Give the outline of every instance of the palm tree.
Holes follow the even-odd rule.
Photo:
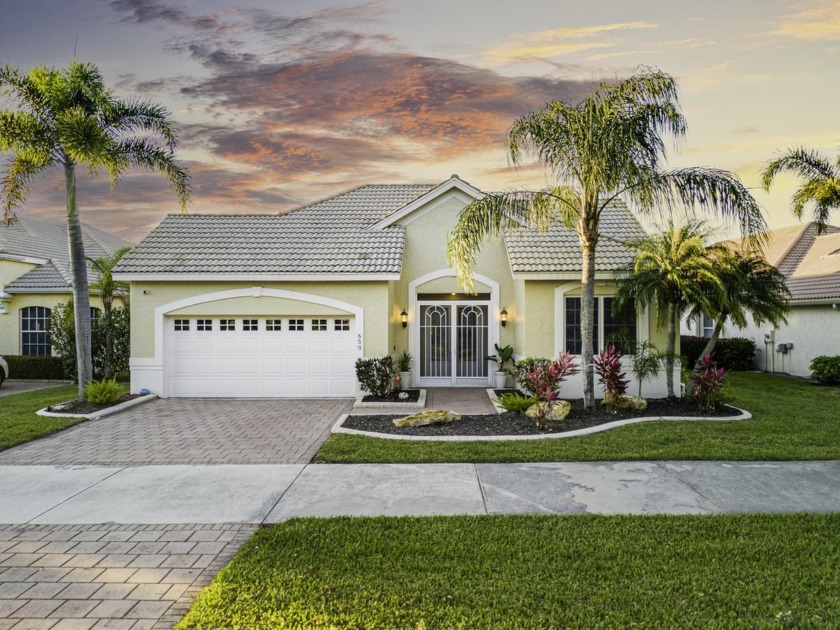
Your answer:
[[[0,110],[0,151],[10,153],[0,192],[4,221],[13,220],[17,209],[26,201],[33,178],[54,167],[62,167],[65,177],[68,238],[74,294],[79,397],[83,398],[85,384],[92,376],[88,279],[76,194],[76,166],[84,164],[92,175],[104,168],[109,172],[112,188],[130,166],[139,166],[161,173],[168,181],[179,200],[182,212],[186,210],[191,191],[189,172],[174,161],[177,139],[166,109],[149,101],[135,99],[124,101],[114,97],[95,66],[73,60],[67,69],[37,67],[25,75],[7,64],[0,67],[0,90],[17,104],[16,110]]]
[[[742,252],[719,246],[710,250],[710,257],[716,269],[720,285],[707,292],[713,310],[716,314],[713,332],[700,357],[712,352],[727,320],[742,330],[748,325],[748,315],[759,327],[766,322],[776,326],[785,321],[789,309],[788,300],[790,296],[783,274],[767,262],[763,257],[752,252]],[[703,317],[704,311],[696,306],[691,313],[692,317]],[[699,365],[694,365],[693,373],[699,373]]]
[[[109,256],[87,259],[91,267],[99,273],[99,280],[91,287],[100,293],[103,304],[103,321],[105,342],[104,378],[111,378],[113,374],[112,363],[113,359],[113,335],[111,315],[113,302],[118,292],[124,301],[128,288],[128,283],[115,281],[112,273],[114,268],[132,248],[128,247],[122,247]]]
[[[449,238],[449,259],[464,287],[472,288],[471,271],[484,241],[510,227],[531,226],[541,230],[558,223],[577,231],[582,253],[582,291],[581,316],[582,362],[584,369],[584,405],[594,406],[594,383],[592,366],[595,264],[601,214],[613,199],[622,198],[646,214],[655,209],[670,211],[678,207],[713,212],[738,221],[743,234],[759,234],[766,225],[759,206],[739,180],[727,171],[702,167],[662,170],[666,154],[663,134],[671,134],[677,141],[685,136],[686,123],[679,107],[676,82],[668,75],[657,70],[645,69],[615,84],[602,84],[576,106],[557,100],[516,120],[508,135],[510,159],[515,166],[522,162],[525,152],[536,156],[556,181],[556,185],[539,191],[513,190],[487,195],[465,206]]]
[[[805,205],[810,202],[814,204],[813,219],[819,235],[825,232],[831,211],[840,208],[840,153],[834,163],[816,151],[801,147],[793,149],[768,163],[762,174],[763,188],[768,192],[777,174],[784,172],[792,173],[805,180],[801,187],[794,194],[792,200],[792,213],[801,220]]]
[[[679,227],[670,222],[665,231],[633,244],[636,253],[632,268],[632,275],[619,283],[619,287],[614,300],[614,308],[619,310],[629,303],[634,302],[645,308],[649,303],[657,308],[658,325],[668,327],[665,355],[666,380],[668,396],[675,397],[673,375],[676,353],[676,333],[679,320],[688,309],[695,309],[717,315],[714,305],[718,302],[712,296],[723,290],[714,261],[708,254],[704,243],[711,233],[704,223],[693,221]]]

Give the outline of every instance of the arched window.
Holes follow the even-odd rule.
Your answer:
[[[36,306],[32,306],[21,309],[21,354],[27,356],[51,356],[50,331],[50,322],[51,308]]]

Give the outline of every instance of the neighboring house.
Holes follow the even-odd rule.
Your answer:
[[[805,377],[810,376],[810,364],[814,357],[821,355],[840,355],[840,227],[831,226],[819,237],[813,224],[805,223],[768,232],[769,240],[765,248],[765,258],[785,276],[791,295],[788,323],[775,328],[769,325],[759,327],[752,324],[743,330],[727,325],[723,336],[750,338],[754,340],[757,348],[755,365],[760,370],[784,372]],[[685,321],[682,333],[710,337],[714,322],[705,316],[703,322]]]
[[[0,355],[14,355],[43,356],[52,354],[49,330],[49,318],[54,307],[72,297],[72,285],[66,224],[40,221],[20,217],[9,224],[0,224]],[[132,244],[84,224],[82,228],[86,255],[92,258],[110,255],[118,249]],[[97,318],[102,306],[101,298],[91,293],[91,316]],[[93,272],[89,272],[89,280],[94,283],[99,277]]]
[[[282,215],[170,215],[118,265],[114,277],[131,282],[132,336],[131,391],[146,388],[162,396],[277,397],[353,396],[357,389],[354,368],[355,359],[409,351],[414,357],[412,386],[493,386],[492,364],[485,359],[496,344],[512,344],[518,356],[556,356],[561,351],[580,352],[579,330],[581,255],[576,233],[555,228],[543,234],[524,228],[505,231],[503,240],[487,243],[477,261],[474,293],[464,293],[447,262],[447,238],[464,206],[483,193],[455,176],[439,185],[365,185]],[[602,228],[609,237],[599,242],[597,262],[597,338],[599,346],[617,329],[664,347],[664,333],[654,332],[654,313],[628,311],[619,319],[611,311],[616,273],[630,262],[633,255],[617,241],[645,234],[626,207],[618,202],[603,213]],[[562,387],[567,396],[582,396],[580,375]],[[645,384],[645,394],[664,396],[664,375],[661,383]]]

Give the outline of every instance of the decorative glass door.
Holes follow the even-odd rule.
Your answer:
[[[488,353],[488,308],[486,304],[453,303],[449,304],[419,304],[419,320],[420,336],[419,358],[420,378],[429,386],[451,386],[487,385],[489,371],[486,357]]]

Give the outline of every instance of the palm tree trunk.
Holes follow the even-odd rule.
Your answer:
[[[111,301],[103,295],[103,322],[105,337],[105,353],[104,378],[111,378],[113,375],[112,365],[113,349],[113,345],[111,319]]]
[[[90,311],[87,269],[81,226],[79,220],[76,196],[75,165],[68,160],[65,164],[65,174],[67,201],[68,243],[73,283],[76,349],[77,353],[78,399],[83,401],[85,384],[92,378],[92,363],[90,339]]]
[[[583,383],[584,407],[591,408],[595,407],[594,390],[594,375],[592,362],[594,347],[593,330],[595,325],[594,318],[595,254],[596,240],[590,236],[581,234],[582,266],[581,288],[582,292],[581,305],[581,326]]]
[[[674,303],[669,303],[667,315],[668,319],[667,336],[666,367],[666,384],[668,397],[675,398],[673,376],[676,351],[676,309]]]
[[[711,354],[722,331],[724,316],[717,319],[713,333],[706,345],[699,358],[703,357],[707,354]],[[692,371],[692,376],[699,374],[700,369],[698,364],[696,361]]]

